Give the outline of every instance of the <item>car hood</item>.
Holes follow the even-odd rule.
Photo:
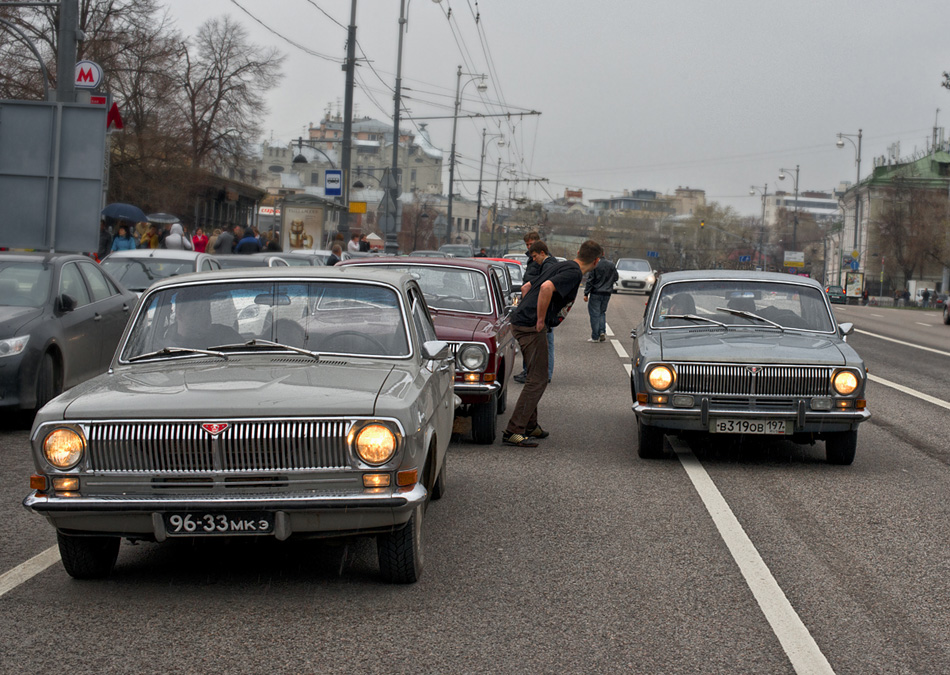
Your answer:
[[[239,362],[246,357],[233,357],[229,362],[173,363],[166,361],[159,365],[124,367],[81,384],[58,398],[43,410],[44,415],[67,420],[141,418],[194,418],[337,415],[375,415],[379,394],[393,370],[393,364],[331,363],[289,358],[280,363],[263,362],[258,358],[248,358],[246,363]]]
[[[758,364],[787,363],[840,366],[846,365],[848,360],[843,350],[849,348],[835,336],[807,333],[732,329],[727,332],[715,331],[704,332],[662,331],[658,339],[663,361],[735,363],[754,362]]]
[[[433,312],[433,320],[437,336],[440,340],[451,341],[472,341],[491,333],[492,322],[484,317],[440,311],[442,312]]]
[[[27,324],[42,315],[43,310],[39,308],[29,307],[2,306],[0,309],[0,337],[12,337]]]

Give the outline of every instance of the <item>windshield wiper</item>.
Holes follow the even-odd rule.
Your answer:
[[[785,327],[780,324],[760,316],[751,312],[729,308],[721,307],[717,307],[716,310],[725,312],[737,316],[758,320],[764,322],[773,326],[784,332]]]
[[[311,357],[316,361],[320,361],[320,354],[309,350],[273,341],[262,339],[252,339],[247,342],[215,346],[213,349],[234,349],[250,347],[276,347]]]
[[[669,314],[663,315],[663,319],[682,319],[687,320],[702,321],[711,323],[724,328],[727,328],[726,324],[720,322],[709,318],[692,314]]]
[[[129,363],[150,358],[179,355],[180,354],[198,354],[214,356],[228,360],[228,356],[220,352],[196,348],[176,347],[165,347],[165,348],[144,354],[137,355],[128,359]]]

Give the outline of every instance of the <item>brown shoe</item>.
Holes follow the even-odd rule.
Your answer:
[[[528,448],[538,447],[538,443],[519,433],[511,433],[504,431],[502,436],[503,444],[519,447],[530,447]]]

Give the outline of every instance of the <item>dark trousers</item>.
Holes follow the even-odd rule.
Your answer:
[[[527,372],[525,384],[515,406],[506,429],[510,433],[524,433],[526,429],[531,429],[538,426],[537,406],[546,388],[548,381],[548,342],[547,331],[536,332],[535,327],[512,326],[514,335],[518,342],[524,358]]]

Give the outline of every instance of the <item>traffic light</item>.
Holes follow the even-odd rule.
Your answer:
[[[701,220],[700,227],[703,228],[705,227],[705,223],[704,220]]]

